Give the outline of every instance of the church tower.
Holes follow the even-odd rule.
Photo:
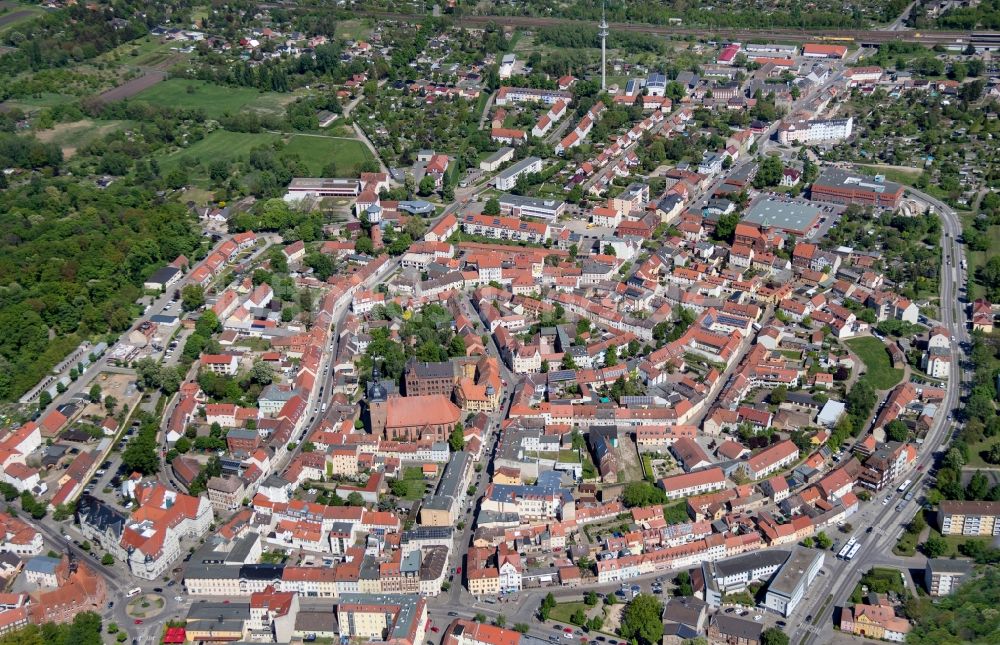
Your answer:
[[[377,366],[373,368],[371,379],[368,384],[366,395],[369,419],[369,429],[372,434],[384,437],[387,424],[387,391],[381,381],[381,375]]]

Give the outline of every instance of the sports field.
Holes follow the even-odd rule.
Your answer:
[[[251,149],[259,145],[268,145],[279,139],[281,135],[266,133],[239,133],[217,130],[212,132],[199,141],[189,147],[174,152],[159,158],[160,165],[164,172],[168,172],[182,163],[191,166],[220,159],[234,161],[238,158],[247,156]]]
[[[305,135],[292,135],[285,146],[284,151],[290,154],[297,154],[308,167],[311,175],[320,176],[329,163],[333,162],[336,166],[336,174],[340,176],[357,176],[360,165],[365,161],[374,158],[367,147],[360,141],[349,139],[337,139]]]
[[[168,172],[180,164],[192,167],[219,159],[233,161],[247,157],[252,149],[259,146],[270,145],[283,138],[286,142],[282,152],[297,155],[308,168],[310,175],[320,176],[330,162],[335,162],[338,176],[357,176],[361,163],[373,157],[361,141],[346,139],[335,139],[302,135],[292,135],[288,137],[275,133],[238,133],[221,130],[216,130],[191,146],[160,157],[159,161],[163,172]]]

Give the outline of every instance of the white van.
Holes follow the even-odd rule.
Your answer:
[[[136,587],[131,589],[127,592],[127,597],[129,597],[130,598],[140,594],[142,591],[140,587]]]

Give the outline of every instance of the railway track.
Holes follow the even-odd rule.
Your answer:
[[[803,41],[810,40],[854,42],[875,45],[893,41],[920,43],[929,46],[951,44],[967,44],[973,41],[973,33],[969,31],[894,31],[853,29],[845,30],[815,30],[780,28],[771,29],[693,28],[617,22],[608,25],[613,30],[654,34],[659,35],[713,37],[741,40],[756,38]],[[461,26],[483,26],[493,23],[522,28],[574,25],[593,25],[588,22],[570,19],[523,16],[465,15],[448,15],[449,19]],[[408,22],[421,22],[429,16],[422,14],[407,14],[383,12],[362,12],[366,16],[378,19]],[[995,39],[1000,38],[1000,34],[991,33],[987,35]]]

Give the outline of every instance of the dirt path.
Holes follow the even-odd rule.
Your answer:
[[[141,76],[135,78],[123,84],[109,90],[97,96],[97,99],[102,102],[113,102],[129,98],[166,79],[168,75],[165,71],[152,69]]]
[[[28,17],[39,15],[41,15],[34,12],[25,10],[19,10],[0,16],[0,28]]]

